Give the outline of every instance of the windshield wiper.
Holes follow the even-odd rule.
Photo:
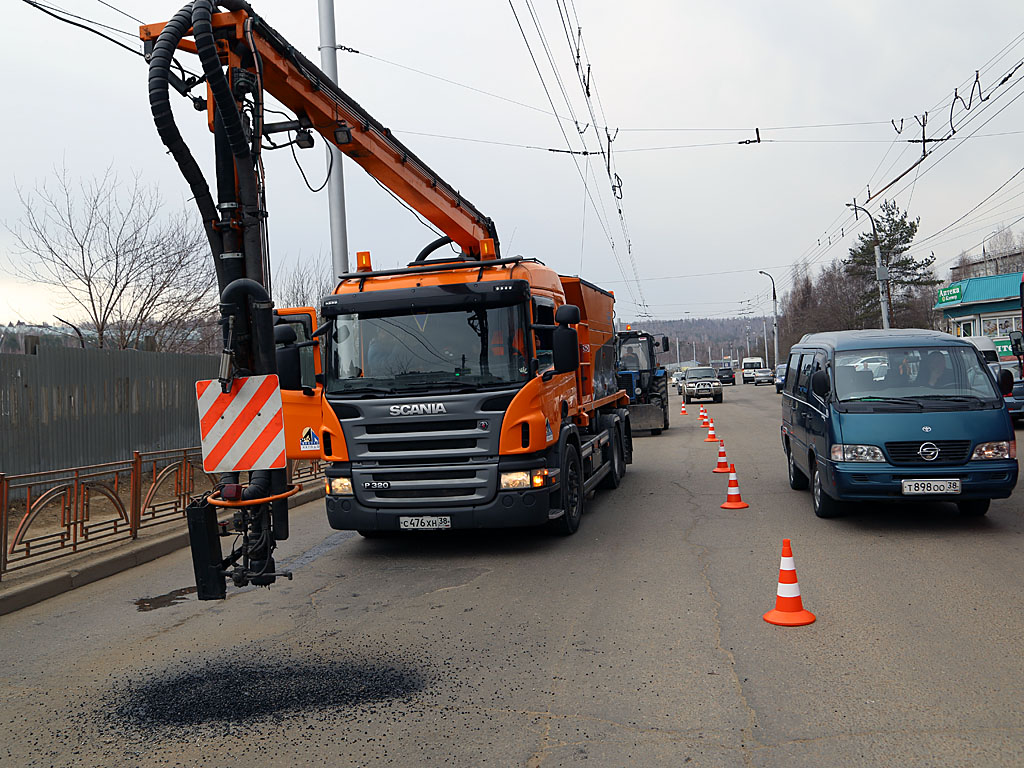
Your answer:
[[[904,397],[889,397],[872,395],[870,396],[861,396],[843,399],[839,401],[843,403],[860,402],[874,402],[903,404],[915,406],[919,409],[923,409],[923,405],[918,400]]]
[[[352,388],[346,388],[342,390],[329,393],[332,394],[348,395],[355,394],[377,394],[386,395],[397,394],[396,390],[392,388],[379,387],[373,386],[361,386]]]
[[[953,402],[974,402],[983,404],[987,402],[992,402],[975,395],[930,394],[917,396],[917,399],[938,400]]]

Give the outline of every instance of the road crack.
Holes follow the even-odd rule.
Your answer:
[[[687,528],[682,538],[684,542],[698,549],[698,561],[701,567],[700,572],[708,595],[713,605],[711,616],[713,622],[715,647],[728,661],[730,676],[740,702],[747,715],[747,726],[741,730],[743,741],[739,748],[746,766],[752,766],[750,748],[757,749],[765,746],[757,741],[754,730],[757,718],[756,710],[751,706],[744,692],[743,685],[736,668],[736,661],[734,653],[722,645],[722,629],[720,617],[721,604],[713,588],[708,571],[710,564],[708,547],[690,541],[690,536],[698,524],[704,521],[704,516],[697,516]]]

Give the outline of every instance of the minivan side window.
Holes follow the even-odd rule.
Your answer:
[[[811,370],[811,376],[814,372],[825,370],[827,358],[823,351],[817,351],[814,355]],[[823,402],[822,398],[817,397],[817,395],[813,395],[819,402]],[[808,391],[810,391],[809,378],[808,379]]]
[[[813,354],[804,353],[802,357],[800,367],[800,373],[797,382],[797,387],[796,394],[806,397],[810,389],[810,377],[813,370],[813,364],[814,358]]]
[[[796,392],[796,384],[800,368],[800,353],[792,353],[789,358],[786,377],[784,387],[786,391],[792,394]]]

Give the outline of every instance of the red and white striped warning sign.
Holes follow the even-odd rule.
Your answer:
[[[286,461],[283,414],[279,380],[276,374],[233,379],[230,393],[223,393],[218,381],[197,381],[196,388],[199,414],[204,471],[211,473],[285,468]]]

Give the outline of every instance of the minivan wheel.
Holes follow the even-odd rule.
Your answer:
[[[829,496],[824,490],[822,484],[820,471],[815,463],[811,466],[812,476],[812,501],[814,512],[819,518],[831,518],[836,517],[842,514],[842,509],[839,502]]]
[[[787,449],[788,478],[790,487],[795,490],[806,490],[808,487],[808,480],[805,474],[796,466],[794,457],[791,451]]]
[[[990,508],[990,499],[971,499],[956,502],[960,515],[967,517],[977,517],[984,516]]]

